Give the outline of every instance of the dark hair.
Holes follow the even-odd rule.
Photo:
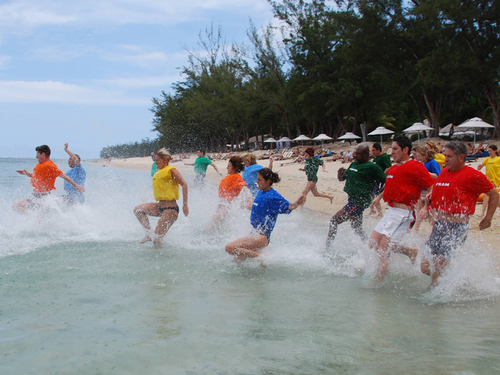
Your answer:
[[[311,156],[314,156],[315,154],[315,149],[312,147],[310,147],[306,149],[305,152],[307,154]]]
[[[410,139],[404,135],[399,135],[393,139],[393,142],[397,143],[399,147],[403,150],[407,147],[409,148],[408,153],[409,155],[412,150],[412,143]]]
[[[259,174],[265,179],[263,180],[270,181],[272,186],[273,183],[279,183],[280,181],[280,179],[278,173],[272,171],[271,169],[267,168],[263,168],[258,171],[258,175]]]
[[[229,161],[233,167],[236,171],[238,173],[244,170],[245,168],[245,166],[243,162],[243,158],[239,156],[234,156],[229,159]]]
[[[43,154],[42,153],[46,155],[46,157],[50,157],[51,153],[50,147],[46,145],[42,145],[35,148],[35,150],[41,154]]]
[[[454,154],[458,156],[460,155],[464,155],[466,156],[468,152],[467,153],[467,148],[465,144],[459,141],[452,141],[448,143],[447,143],[445,147],[446,148],[450,149]]]
[[[78,158],[79,163],[80,161],[81,163],[81,159],[79,155],[77,154],[74,155]]]
[[[371,146],[378,151],[382,151],[382,148],[380,144],[379,143],[375,143]]]
[[[490,145],[487,147],[493,149],[491,150],[497,151],[498,149],[499,148],[495,145],[493,144],[491,145]]]
[[[203,156],[205,156],[205,151],[200,149],[201,150],[197,150],[202,153]]]

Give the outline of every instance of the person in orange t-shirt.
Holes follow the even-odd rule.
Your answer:
[[[227,213],[227,207],[241,194],[242,190],[247,197],[251,197],[251,194],[245,182],[239,173],[245,169],[243,158],[238,156],[233,156],[228,162],[227,169],[228,175],[221,180],[219,187],[219,197],[221,201],[212,220],[212,226],[220,225]]]
[[[30,209],[38,208],[41,205],[43,198],[50,194],[50,191],[55,190],[55,181],[57,177],[60,177],[72,185],[79,192],[84,192],[85,190],[83,186],[78,185],[69,177],[60,170],[50,159],[51,150],[48,145],[44,145],[36,147],[36,156],[38,163],[34,168],[32,174],[25,170],[17,170],[18,174],[29,176],[31,179],[30,183],[33,187],[33,195],[27,198],[22,199],[14,203],[12,207],[14,210],[20,213],[26,213]]]

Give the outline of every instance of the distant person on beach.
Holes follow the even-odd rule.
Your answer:
[[[406,247],[399,246],[402,237],[409,232],[415,219],[413,211],[420,197],[423,188],[430,190],[435,181],[421,163],[410,158],[412,143],[406,136],[401,135],[394,138],[392,145],[392,156],[395,163],[388,171],[383,194],[374,199],[372,206],[383,197],[389,206],[387,211],[375,228],[369,241],[369,247],[376,250],[379,256],[379,262],[376,277],[377,282],[382,281],[388,271],[390,254],[395,251],[405,254],[414,262],[418,252],[408,252]]]
[[[220,175],[222,175],[218,170],[216,166],[210,159],[205,156],[205,151],[198,150],[197,154],[197,158],[194,163],[183,163],[186,165],[194,165],[195,179],[195,183],[199,184],[203,183],[205,178],[207,169],[209,165],[213,167],[216,172]]]
[[[73,186],[77,192],[82,193],[86,190],[84,187],[79,185],[64,173],[50,160],[51,151],[48,145],[43,145],[35,148],[36,152],[36,156],[38,163],[34,168],[32,174],[25,170],[16,170],[17,173],[30,177],[30,183],[33,187],[33,195],[27,198],[22,199],[14,203],[12,207],[14,210],[20,213],[27,213],[27,210],[41,208],[44,200],[48,196],[52,190],[55,190],[55,181],[58,176]]]
[[[315,197],[321,197],[328,198],[331,204],[334,197],[323,193],[319,193],[316,186],[318,179],[317,175],[319,166],[322,166],[322,170],[327,173],[324,162],[320,159],[314,157],[315,151],[313,147],[310,147],[305,150],[306,163],[304,168],[298,168],[302,171],[305,171],[307,178],[307,183],[302,195],[307,196],[308,192],[312,192]]]
[[[327,242],[327,252],[336,236],[338,226],[347,220],[351,220],[351,226],[354,232],[364,241],[368,240],[367,235],[363,229],[363,213],[365,209],[369,207],[372,202],[371,193],[374,183],[384,185],[386,176],[381,168],[376,164],[369,162],[369,147],[364,143],[357,146],[356,151],[356,159],[347,169],[341,168],[338,171],[338,177],[339,181],[346,181],[344,190],[348,195],[348,203],[333,216],[330,221]]]
[[[250,191],[252,196],[256,196],[259,190],[257,183],[257,174],[259,170],[265,168],[258,164],[255,155],[251,154],[246,154],[243,158],[244,163],[245,167],[242,173],[242,177]],[[269,157],[269,166],[268,168],[272,170],[273,166],[273,157]]]
[[[84,186],[86,178],[86,173],[84,169],[81,165],[81,161],[80,156],[71,152],[68,148],[68,143],[65,143],[64,151],[69,155],[68,163],[70,170],[65,174],[69,177],[77,184],[81,186]],[[85,198],[83,194],[76,190],[69,182],[65,181],[64,184],[64,189],[67,194],[65,197],[66,202],[70,205],[78,203],[84,203]]]
[[[249,198],[251,195],[246,183],[240,174],[245,168],[243,158],[239,156],[234,156],[229,159],[227,166],[227,171],[228,175],[221,180],[219,187],[219,194],[220,202],[216,212],[212,220],[211,227],[218,226],[222,223],[227,213],[227,209],[242,192]]]
[[[187,217],[189,213],[188,202],[188,185],[177,169],[169,164],[172,157],[166,149],[162,148],[156,152],[155,159],[158,170],[153,177],[153,186],[154,196],[157,203],[147,203],[139,205],[134,208],[134,213],[137,218],[145,230],[146,236],[138,243],[144,243],[152,240],[155,247],[160,248],[163,242],[163,238],[177,219],[179,214],[179,207],[176,201],[180,199],[179,184],[182,188],[183,202],[183,213]],[[151,231],[148,215],[155,217],[160,217],[153,235]]]
[[[390,156],[383,151],[381,145],[377,143],[374,143],[371,148],[371,152],[373,156],[373,162],[380,167],[385,175],[392,165],[391,161]],[[385,182],[381,183],[374,181],[371,193],[372,200],[376,197],[381,194],[384,189]],[[375,206],[372,207],[370,211],[370,215],[377,214],[381,219],[382,215],[382,209],[379,201]]]
[[[235,261],[242,261],[248,258],[256,258],[261,254],[260,250],[268,246],[271,234],[275,226],[277,220],[278,214],[289,214],[293,210],[304,203],[306,198],[305,195],[301,195],[295,203],[290,203],[271,187],[272,185],[280,181],[278,174],[267,168],[258,171],[257,182],[260,190],[251,205],[251,217],[250,219],[253,230],[250,235],[231,242],[225,246],[226,252],[234,256]]]
[[[500,157],[497,156],[498,149],[496,145],[488,145],[488,150],[489,158],[484,159],[482,163],[478,165],[477,170],[480,171],[485,165],[486,169],[486,176],[491,183],[496,187],[500,187]],[[482,212],[480,217],[484,216],[488,205],[488,197],[486,194],[483,198],[483,207]]]
[[[499,201],[499,193],[485,175],[464,164],[467,153],[467,147],[459,141],[451,141],[445,147],[445,168],[438,177],[433,187],[432,194],[427,196],[427,201],[430,205],[430,212],[434,220],[432,232],[426,246],[430,249],[431,260],[423,259],[421,266],[422,272],[432,276],[431,288],[436,286],[439,278],[448,263],[453,251],[461,247],[466,240],[469,228],[469,219],[474,213],[478,196],[483,193],[489,197],[489,201],[485,218],[479,224],[479,229],[483,230],[490,227],[493,216]]]

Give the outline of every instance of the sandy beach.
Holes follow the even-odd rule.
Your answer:
[[[329,158],[325,158],[326,172],[319,170],[318,175],[319,180],[317,186],[319,191],[334,196],[332,204],[326,198],[316,198],[310,192],[303,207],[323,214],[326,220],[347,203],[347,195],[343,190],[345,183],[337,180],[337,170],[342,167],[347,168],[349,164],[339,160],[333,161]],[[304,172],[298,169],[303,168],[303,164],[295,163],[290,159],[274,161],[273,170],[280,175],[281,181],[273,187],[288,200],[293,201],[297,199],[303,190],[306,183],[306,177]],[[491,252],[496,261],[497,270],[500,274],[500,251],[497,251],[495,245],[500,227],[500,210],[497,210],[491,228],[479,232],[478,226],[481,218],[473,216],[470,222],[469,236],[475,238],[479,241],[489,245],[484,247],[485,251]],[[151,157],[137,157],[139,158],[115,159],[108,161],[100,160],[95,163],[121,168],[150,171],[152,163]],[[213,168],[209,167],[207,171],[207,180],[212,183],[218,185],[220,181],[226,174],[227,160],[215,160],[214,162],[222,176],[218,175]],[[196,158],[196,154],[188,154],[189,158],[181,161],[174,159],[172,164],[185,176],[194,175],[193,166],[185,165],[185,163],[192,164]],[[430,232],[430,225],[423,223],[420,230],[423,236]],[[467,164],[475,169],[485,158]],[[265,167],[269,165],[269,160],[258,160],[259,164]],[[480,202],[476,208],[476,213],[481,213],[482,207]],[[264,151],[256,151],[255,155],[260,155]],[[387,206],[382,202],[383,209]],[[348,148],[343,147],[344,151]]]

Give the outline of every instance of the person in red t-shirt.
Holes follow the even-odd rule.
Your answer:
[[[403,236],[409,232],[415,219],[413,211],[420,197],[422,189],[427,189],[431,192],[434,180],[422,163],[410,158],[412,143],[406,136],[401,135],[393,139],[391,155],[396,163],[388,170],[384,192],[372,201],[373,208],[383,196],[389,207],[384,216],[376,226],[369,241],[369,247],[376,250],[379,255],[379,262],[376,277],[377,282],[382,281],[388,271],[390,254],[397,251],[406,255],[414,262],[419,250],[397,245]]]
[[[479,225],[479,229],[482,230],[491,227],[491,221],[499,201],[499,195],[494,186],[485,175],[470,167],[465,165],[465,160],[467,153],[466,145],[458,141],[451,141],[445,147],[445,167],[436,181],[432,193],[427,196],[427,203],[430,203],[430,212],[435,222],[429,239],[425,245],[431,249],[433,268],[428,260],[424,258],[421,265],[422,272],[432,276],[431,287],[435,287],[444,268],[448,263],[452,251],[462,245],[467,237],[469,226],[469,219],[474,213],[478,196],[483,193],[489,197],[486,215]]]
[[[30,197],[22,199],[14,203],[12,207],[14,210],[20,213],[26,213],[28,209],[33,209],[40,206],[43,198],[50,194],[50,191],[55,190],[55,181],[57,177],[60,177],[73,186],[77,191],[82,193],[85,191],[84,187],[77,184],[69,177],[60,170],[50,159],[51,150],[48,145],[44,145],[36,147],[36,157],[39,163],[34,168],[32,174],[25,170],[16,170],[19,174],[27,176],[31,178],[30,182],[33,187],[33,195]]]

